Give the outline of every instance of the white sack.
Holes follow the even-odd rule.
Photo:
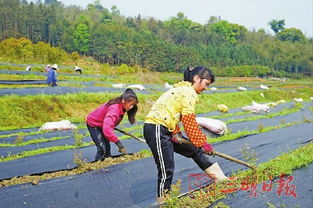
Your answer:
[[[126,88],[126,84],[112,84],[112,87],[115,88]]]
[[[171,85],[166,82],[164,85],[165,88],[168,89],[172,89],[173,87],[173,85]]]
[[[205,128],[211,132],[215,133],[216,134],[221,135],[227,132],[227,128],[226,124],[222,121],[215,119],[208,118],[202,117],[196,117],[196,120],[199,125],[204,128]]]
[[[264,85],[260,85],[260,88],[264,90],[268,90],[269,88],[269,87]]]
[[[293,99],[297,102],[303,102],[303,98],[295,98]]]
[[[269,108],[267,104],[259,104],[253,101],[252,100],[252,105],[250,106],[246,106],[242,107],[242,110],[245,111],[249,111],[254,113],[258,113],[262,110],[266,112],[269,112]]]
[[[238,89],[240,91],[247,91],[247,88],[239,86]]]
[[[54,122],[48,122],[44,124],[44,125],[40,127],[39,131],[52,130],[65,130],[76,129],[77,127],[68,120],[60,120],[62,121]]]

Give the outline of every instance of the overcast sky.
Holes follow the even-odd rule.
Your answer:
[[[250,30],[263,28],[269,33],[273,33],[268,24],[273,19],[285,19],[285,28],[295,27],[301,30],[307,37],[313,37],[313,0],[101,0],[101,5],[109,9],[114,5],[116,5],[123,16],[136,16],[139,14],[143,17],[153,17],[162,20],[166,20],[180,12],[183,12],[187,18],[202,24],[206,23],[210,16],[219,16],[228,22],[243,25]],[[64,3],[65,6],[72,5],[78,5],[84,8],[90,3],[94,3],[94,0],[58,0]]]

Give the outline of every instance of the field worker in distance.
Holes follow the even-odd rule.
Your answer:
[[[47,75],[47,84],[52,87],[58,86],[57,85],[57,75],[56,70],[58,70],[59,69],[57,64],[53,64],[55,65],[52,65],[50,70],[48,70]]]
[[[78,74],[82,75],[82,69],[80,67],[76,66],[75,65],[74,70],[76,74],[80,73]]]
[[[25,70],[26,71],[31,71],[31,66],[27,66]]]
[[[210,70],[202,66],[193,68],[187,68],[184,73],[184,80],[174,85],[174,88],[169,90],[159,97],[157,101],[154,103],[146,117],[144,125],[144,137],[153,154],[158,171],[158,179],[157,202],[160,204],[164,203],[163,194],[170,190],[174,172],[174,152],[178,153],[188,158],[192,158],[199,167],[212,177],[214,174],[214,180],[218,181],[228,179],[220,168],[217,163],[212,164],[207,154],[212,154],[213,149],[211,145],[207,143],[207,137],[201,132],[200,127],[197,123],[195,117],[195,106],[198,100],[198,94],[205,90],[209,85],[215,81],[215,76]],[[181,120],[185,132],[192,144],[185,144],[181,143],[182,134],[178,125]]]
[[[128,119],[131,124],[135,124],[135,116],[138,110],[137,106],[138,102],[138,98],[133,90],[128,88],[121,96],[114,98],[103,104],[96,109],[87,116],[86,123],[92,139],[97,147],[97,152],[95,157],[95,161],[102,160],[106,158],[111,156],[110,146],[110,142],[115,143],[118,148],[119,152],[123,154],[127,153],[126,149],[119,139],[114,133],[114,129],[121,121],[126,111],[128,115]]]

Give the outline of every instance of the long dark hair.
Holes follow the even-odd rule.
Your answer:
[[[200,78],[201,79],[207,79],[211,81],[210,83],[213,83],[215,80],[215,76],[211,70],[202,66],[198,66],[194,68],[192,67],[188,67],[184,72],[184,81],[188,81],[192,83],[193,85],[194,79],[193,81],[194,76],[198,75]]]
[[[138,109],[137,105],[138,101],[139,103],[137,95],[135,93],[132,89],[128,88],[129,89],[126,89],[124,93],[120,96],[115,98],[108,101],[106,105],[110,105],[120,103],[121,103],[123,99],[126,102],[133,100],[137,101],[133,108],[128,111],[127,110],[128,119],[131,124],[134,124],[136,120],[135,117]]]

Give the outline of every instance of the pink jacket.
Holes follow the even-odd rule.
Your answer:
[[[109,106],[106,106],[106,103],[105,103],[99,107],[88,115],[86,121],[89,126],[102,128],[103,135],[110,141],[115,143],[120,140],[118,138],[114,133],[114,127],[118,125],[121,121],[125,112],[124,112],[122,104],[123,103],[113,104]]]

